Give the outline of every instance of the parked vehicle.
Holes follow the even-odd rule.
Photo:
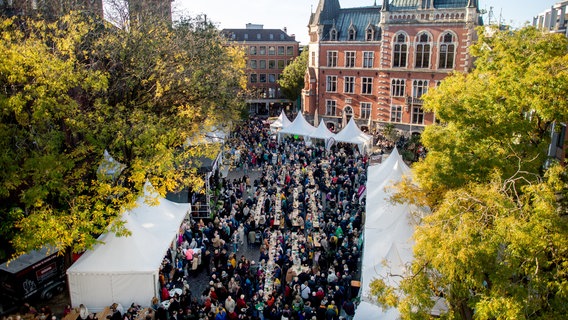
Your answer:
[[[65,271],[64,257],[54,250],[48,248],[44,248],[23,255],[14,260],[3,263],[0,267],[0,315],[6,314],[11,312],[25,301],[38,298],[46,300],[52,298],[54,294],[65,291],[65,282],[66,278]]]

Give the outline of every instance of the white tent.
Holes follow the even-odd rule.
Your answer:
[[[281,112],[281,113],[277,119],[273,122],[270,125],[271,130],[274,131],[274,132],[287,127],[292,123],[288,118],[285,113],[283,109]]]
[[[338,142],[343,142],[357,145],[360,153],[366,153],[371,151],[373,137],[362,132],[357,126],[353,118],[351,118],[345,127],[338,133],[336,135],[334,139]]]
[[[313,132],[309,134],[309,138],[312,139],[322,139],[326,141],[330,138],[335,138],[336,134],[330,131],[325,124],[324,120],[322,118],[319,125]]]
[[[392,203],[389,199],[393,192],[389,187],[402,180],[403,176],[410,175],[410,169],[403,161],[397,150],[396,148],[382,164],[368,167],[366,214],[364,233],[364,243],[361,286],[361,302],[357,308],[355,316],[355,320],[372,319],[398,319],[400,315],[397,309],[384,310],[373,303],[373,299],[369,297],[370,285],[375,278],[381,279],[389,285],[397,287],[401,276],[405,273],[407,264],[413,259],[412,250],[413,243],[412,236],[414,230],[411,212],[417,210],[408,205]]]
[[[115,302],[129,307],[133,302],[148,307],[153,296],[159,296],[159,283],[158,279],[160,265],[167,251],[178,232],[179,228],[189,209],[188,204],[179,204],[163,199],[159,199],[159,205],[151,206],[144,202],[144,197],[140,197],[137,207],[123,214],[122,220],[126,222],[126,227],[132,234],[127,237],[118,237],[112,232],[105,233],[98,239],[104,243],[95,245],[93,249],[86,252],[67,270],[68,281],[71,301],[73,308],[83,304],[93,311],[98,312]]]
[[[307,122],[301,112],[299,112],[293,122],[288,126],[284,128],[278,132],[278,139],[280,142],[281,136],[286,135],[296,135],[303,136],[305,140],[309,140],[309,136],[316,128]]]

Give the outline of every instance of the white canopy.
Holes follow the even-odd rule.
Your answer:
[[[278,132],[278,136],[279,142],[282,135],[288,134],[289,135],[296,135],[303,136],[307,140],[309,135],[313,132],[316,128],[307,122],[301,112],[299,112],[293,122],[288,126],[284,128]]]
[[[401,317],[397,309],[384,310],[373,303],[373,299],[369,297],[370,285],[375,278],[382,279],[388,285],[398,287],[400,276],[405,274],[406,266],[413,258],[412,250],[413,244],[412,236],[414,231],[411,212],[417,210],[408,205],[393,203],[389,200],[393,190],[388,188],[401,180],[405,176],[410,174],[410,169],[403,161],[397,150],[395,148],[390,156],[381,164],[370,166],[368,170],[366,214],[364,233],[364,243],[361,286],[361,302],[358,307],[354,319],[358,320],[371,319],[397,319]]]
[[[314,139],[322,139],[327,140],[330,138],[334,138],[336,135],[327,128],[323,119],[320,122],[319,126],[309,135],[309,138]]]
[[[357,145],[361,153],[370,152],[372,145],[372,141],[373,137],[362,132],[357,126],[353,118],[351,118],[345,127],[338,133],[336,135],[334,139],[338,142],[343,142]]]
[[[159,205],[151,206],[145,203],[144,197],[140,197],[137,207],[123,214],[122,220],[126,222],[126,228],[132,233],[128,237],[118,237],[112,232],[105,233],[98,239],[104,243],[95,245],[93,249],[86,252],[67,270],[68,281],[71,301],[73,308],[83,304],[93,311],[98,312],[115,302],[129,307],[133,302],[148,307],[153,296],[159,296],[158,278],[160,265],[167,251],[178,232],[179,228],[189,209],[188,204],[179,204],[160,198]]]
[[[276,131],[280,130],[280,129],[288,127],[292,122],[289,120],[284,111],[283,109],[281,112],[281,113],[277,119],[272,123],[270,125],[271,130]]]

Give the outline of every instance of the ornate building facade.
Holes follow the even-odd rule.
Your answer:
[[[266,116],[277,116],[283,108],[291,112],[294,102],[286,99],[283,95],[280,87],[277,82],[286,66],[292,62],[299,54],[299,42],[295,40],[295,36],[287,34],[286,30],[274,29],[264,29],[263,25],[248,23],[245,29],[223,29],[222,34],[230,41],[244,48],[247,62],[246,70],[248,79],[247,87],[251,92],[251,96],[247,101],[249,113]]]
[[[359,125],[372,130],[378,126],[390,123],[407,132],[421,132],[426,125],[435,122],[435,114],[423,112],[421,96],[453,71],[467,72],[472,66],[472,60],[466,49],[477,39],[475,29],[481,22],[477,0],[384,0],[382,4],[355,8],[341,8],[338,0],[320,0],[317,9],[311,16],[309,24],[309,58],[304,90],[302,94],[304,113],[324,118],[329,127],[341,127],[353,116]]]

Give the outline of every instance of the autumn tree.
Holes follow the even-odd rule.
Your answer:
[[[281,77],[278,81],[278,83],[282,89],[283,94],[291,101],[296,101],[300,96],[302,90],[304,86],[304,79],[307,68],[308,58],[308,50],[304,50],[301,54],[292,61],[283,71]]]
[[[477,59],[475,70],[468,74],[455,74],[445,79],[442,84],[424,97],[426,110],[434,112],[440,123],[426,127],[421,140],[429,151],[425,159],[413,166],[415,184],[405,180],[395,200],[430,206],[432,212],[424,217],[415,230],[415,258],[400,285],[399,291],[387,287],[381,279],[376,279],[372,286],[380,304],[398,307],[404,318],[427,318],[436,299],[443,297],[449,311],[443,317],[454,319],[561,319],[567,313],[568,285],[568,227],[566,199],[568,189],[566,168],[557,164],[544,169],[551,123],[568,121],[568,101],[564,98],[568,92],[568,42],[564,36],[543,33],[529,26],[514,32],[480,28],[479,42],[470,49]]]
[[[96,243],[96,237],[112,225],[115,232],[126,233],[117,218],[123,210],[132,207],[143,191],[144,185],[148,180],[161,195],[202,181],[196,174],[197,158],[217,152],[206,144],[197,143],[210,126],[222,126],[237,118],[243,105],[239,92],[245,85],[243,53],[228,46],[213,25],[189,18],[173,27],[159,23],[145,24],[126,30],[76,13],[49,24],[43,21],[3,21],[0,44],[3,60],[0,67],[1,145],[4,151],[0,159],[2,170],[0,177],[0,238],[7,254],[19,254],[48,245],[61,249],[84,250]],[[114,174],[100,169],[105,149],[122,165]]]

